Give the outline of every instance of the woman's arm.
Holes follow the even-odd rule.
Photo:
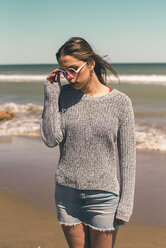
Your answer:
[[[63,131],[62,118],[60,113],[59,112],[59,103],[58,105],[61,87],[60,83],[56,82],[52,82],[52,83],[47,81],[44,85],[44,107],[41,119],[40,126],[40,130],[41,136],[45,144],[49,147],[54,147],[58,145],[62,142],[63,138]]]
[[[136,162],[136,150],[135,129],[135,125],[134,114],[131,101],[130,98],[127,98],[127,103],[124,107],[122,115],[120,119],[120,124],[118,132],[117,140],[118,154],[119,159],[120,177],[120,196],[119,205],[118,205],[116,218],[122,220],[126,222],[128,222],[132,213],[133,207],[135,187]]]

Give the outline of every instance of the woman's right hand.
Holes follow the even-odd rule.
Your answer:
[[[51,82],[50,83],[56,82],[60,83],[60,78],[58,72],[60,70],[56,69],[54,70],[48,75],[47,80]]]

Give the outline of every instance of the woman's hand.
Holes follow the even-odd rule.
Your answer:
[[[48,75],[47,80],[51,82],[50,83],[56,82],[60,83],[60,78],[58,72],[60,70],[56,69],[54,70]]]

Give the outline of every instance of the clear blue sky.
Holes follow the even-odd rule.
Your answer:
[[[58,49],[66,40],[72,36],[80,36],[84,38],[90,43],[97,53],[101,55],[107,54],[110,58],[110,62],[114,63],[119,62],[166,62],[166,0],[160,0],[94,0],[39,0],[0,0],[0,64],[35,63],[56,63],[55,54]]]

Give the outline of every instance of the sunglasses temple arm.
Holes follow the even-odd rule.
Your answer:
[[[86,61],[76,72],[78,73],[85,65],[86,64],[88,63]]]

